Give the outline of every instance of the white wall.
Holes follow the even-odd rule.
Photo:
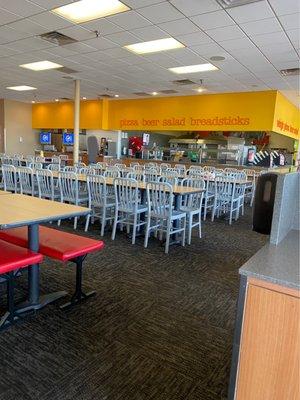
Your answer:
[[[38,131],[32,129],[32,108],[31,104],[10,100],[4,100],[4,122],[6,145],[5,151],[9,154],[15,154],[17,153],[26,155],[30,154],[34,154],[34,150],[39,146],[39,138]],[[20,142],[20,137],[22,137],[22,142]]]

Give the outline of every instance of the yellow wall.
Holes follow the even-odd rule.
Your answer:
[[[292,104],[279,92],[277,92],[275,108],[274,117],[273,127],[273,131],[295,139],[299,139],[300,135],[300,112],[298,108]]]
[[[80,127],[87,129],[161,131],[273,131],[298,139],[299,125],[299,110],[277,91],[263,91],[261,92],[252,92],[217,94],[139,99],[123,100],[94,100],[81,102]],[[33,128],[73,128],[73,102],[63,102],[61,103],[46,103],[33,105],[33,111],[32,122]]]
[[[32,127],[38,129],[44,128],[55,129],[72,129],[74,126],[74,109],[73,102],[58,102],[54,103],[39,103],[33,105],[32,120]],[[80,110],[80,129],[102,129],[102,101],[98,100],[87,101],[81,101]]]
[[[276,91],[267,91],[263,92],[233,93],[221,94],[148,99],[128,100],[110,101],[109,112],[109,129],[154,130],[167,130],[222,131],[250,131],[271,130],[273,123],[273,118],[276,95]]]

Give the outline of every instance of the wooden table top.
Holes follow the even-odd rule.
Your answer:
[[[3,229],[21,226],[29,225],[72,217],[86,215],[90,212],[90,209],[72,205],[38,198],[19,194],[9,194],[0,196],[0,229]]]
[[[172,185],[173,192],[174,194],[185,195],[203,192],[204,190],[198,188],[188,187],[177,185]],[[112,178],[106,177],[105,180],[107,185],[111,186],[114,185],[114,178]],[[138,181],[138,188],[145,191],[147,183]],[[87,176],[83,174],[78,174],[78,180],[82,182],[86,182],[87,178]],[[54,177],[58,177],[58,173],[57,171],[53,171],[53,175]]]
[[[0,191],[0,195],[8,195],[13,193],[7,191],[1,190]]]

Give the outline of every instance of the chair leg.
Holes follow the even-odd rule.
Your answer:
[[[112,240],[115,240],[116,232],[117,225],[118,221],[118,211],[117,208],[115,211],[115,215],[114,220],[112,234]]]
[[[75,231],[77,228],[78,217],[75,217],[74,220],[74,224],[73,227]]]
[[[181,245],[184,246],[185,246],[185,242],[186,228],[186,217],[184,217],[183,220],[183,224],[182,239]],[[192,229],[192,224],[191,224],[189,229],[191,233]]]
[[[89,213],[86,218],[85,231],[86,233],[88,231],[90,219],[91,217]]]
[[[104,236],[104,232],[106,224],[106,207],[103,207],[101,221],[101,230],[100,235],[103,236]]]
[[[189,246],[191,243],[192,231],[193,215],[190,211],[190,214],[188,216],[188,238],[187,242]]]
[[[170,236],[171,224],[172,222],[168,220],[167,221],[166,237],[165,248],[165,253],[168,254],[169,250]]]
[[[199,238],[202,238],[202,224],[201,217],[201,213],[200,211],[198,217],[199,215]]]
[[[208,200],[206,196],[205,198],[204,209],[204,215],[203,219],[206,220],[207,210],[207,204]]]
[[[144,242],[144,246],[146,249],[148,245],[149,235],[150,230],[151,218],[149,214],[147,217],[146,229]]]
[[[133,227],[132,240],[132,244],[135,244],[136,235],[137,223],[137,215],[135,212],[134,217]]]
[[[76,265],[76,282],[75,291],[69,302],[64,304],[59,308],[64,309],[68,309],[74,306],[75,305],[80,303],[90,297],[95,295],[96,291],[87,292],[89,293],[84,293],[82,290],[82,272],[83,262],[86,256],[82,256],[72,260]]]

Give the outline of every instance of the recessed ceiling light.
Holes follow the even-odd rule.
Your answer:
[[[86,97],[82,97],[83,101],[84,100],[88,99]]]
[[[118,98],[120,96],[117,94],[115,94],[114,97]]]
[[[41,61],[32,63],[24,64],[20,65],[20,67],[36,71],[40,71],[45,70],[55,69],[63,67],[62,65],[50,61],[44,60],[46,61]]]
[[[205,64],[192,65],[188,66],[178,67],[169,68],[169,70],[177,74],[181,74],[192,73],[217,70],[219,69],[213,65],[209,63],[207,63]]]
[[[34,104],[35,102],[35,100],[33,100],[30,102]]]
[[[158,95],[158,92],[152,92],[151,94],[154,96]]]
[[[126,11],[131,9],[121,2],[117,0],[80,0],[52,10],[55,13],[66,19],[67,19],[75,23],[80,23],[89,21],[103,17],[112,15]]]
[[[23,85],[19,86],[7,87],[5,88],[8,89],[18,91],[23,91],[36,90],[37,88],[29,86]]]
[[[225,60],[225,57],[221,56],[214,56],[210,57],[210,60],[213,61],[221,61]]]
[[[57,98],[56,97],[55,102],[58,102],[60,100]]]
[[[152,53],[156,52],[165,51],[173,49],[176,49],[185,47],[186,46],[181,43],[173,38],[164,38],[166,39],[162,39],[144,42],[123,46],[127,49],[135,53],[140,54]]]

